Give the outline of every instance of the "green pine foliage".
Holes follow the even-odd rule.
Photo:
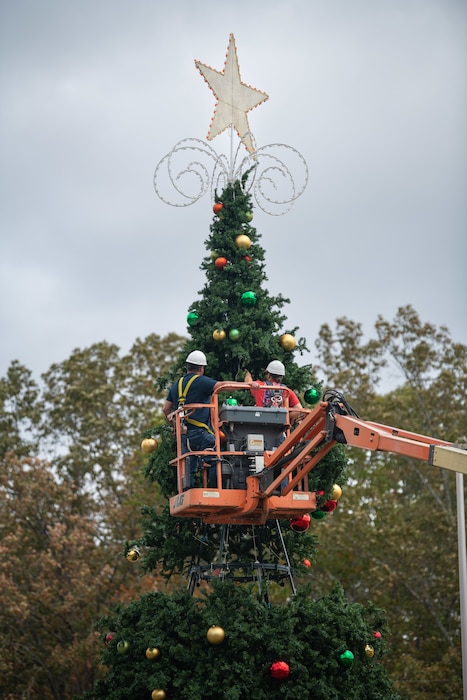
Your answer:
[[[264,250],[260,244],[260,235],[250,223],[253,217],[251,195],[243,190],[241,182],[237,180],[227,185],[216,201],[222,203],[222,209],[213,218],[210,228],[210,235],[205,242],[207,253],[200,266],[207,278],[199,298],[191,305],[189,312],[197,314],[198,320],[189,326],[190,339],[181,353],[176,367],[160,380],[162,386],[183,372],[186,356],[191,350],[202,349],[208,360],[208,375],[220,380],[242,380],[245,368],[249,368],[254,378],[262,378],[265,368],[271,359],[280,359],[286,367],[286,383],[296,391],[301,392],[312,383],[312,371],[310,365],[298,366],[295,360],[295,353],[301,354],[307,349],[305,339],[299,338],[294,352],[285,352],[280,343],[280,336],[285,333],[295,334],[297,328],[283,328],[286,317],[281,310],[290,301],[279,294],[271,296],[266,287],[267,277],[265,273]],[[250,248],[239,247],[236,243],[238,235],[247,235],[251,242]],[[256,303],[249,305],[242,302],[242,295],[246,292],[254,292]],[[213,332],[217,330],[225,331],[227,337],[221,342],[214,340]],[[219,258],[227,258],[227,264],[220,270],[214,262]],[[237,340],[228,337],[232,330],[237,330],[240,334]]]
[[[208,356],[207,375],[219,380],[242,381],[247,367],[254,378],[263,378],[265,368],[271,359],[280,359],[286,367],[285,383],[299,395],[311,385],[319,386],[314,379],[311,366],[297,364],[296,356],[307,350],[304,338],[298,339],[294,351],[284,350],[279,339],[286,332],[295,335],[296,329],[283,327],[286,318],[282,311],[288,300],[281,295],[271,296],[266,287],[265,254],[260,242],[260,235],[252,225],[253,213],[250,194],[243,189],[243,180],[228,184],[215,201],[223,206],[213,217],[208,238],[204,243],[208,252],[200,267],[205,273],[206,281],[198,299],[191,305],[188,314],[197,316],[187,324],[191,337],[179,354],[177,362],[157,383],[166,390],[172,381],[184,374],[186,355],[193,350],[200,349]],[[155,569],[166,578],[179,573],[187,574],[193,565],[209,564],[216,555],[215,543],[220,541],[219,528],[210,528],[209,545],[200,546],[200,540],[205,543],[202,524],[182,518],[171,518],[167,509],[158,510],[147,504],[143,509],[144,535],[138,543],[144,553],[142,568],[146,571]],[[169,463],[176,453],[174,437],[169,427],[156,428],[160,448],[149,456],[146,467],[146,478],[159,485],[163,497],[169,498],[177,492],[175,470]],[[329,497],[334,483],[344,484],[346,456],[343,449],[338,445],[318,464],[310,475],[311,489],[322,492],[322,501]],[[304,557],[312,561],[316,555],[316,532],[290,535],[289,522],[283,522],[282,527],[292,563],[299,569]],[[263,548],[263,561],[283,563],[284,553],[272,544],[275,522],[256,529]],[[244,552],[244,528],[237,526],[229,529],[229,555],[237,562]],[[240,404],[251,405],[253,400],[249,391],[228,392],[236,397]],[[244,305],[242,295],[252,291],[257,303]],[[251,242],[249,247],[238,246],[237,237],[246,235]],[[225,331],[225,340],[214,340],[213,332]],[[215,261],[221,257],[229,262],[222,268],[216,266]],[[240,333],[233,340],[228,336],[233,329]],[[155,434],[154,430],[148,430],[143,437]]]
[[[298,533],[292,530],[288,521],[268,521],[264,526],[208,525],[195,518],[171,518],[168,505],[156,507],[150,502],[142,507],[143,536],[136,542],[127,543],[125,553],[136,544],[143,555],[139,563],[142,573],[154,572],[166,579],[182,574],[188,582],[187,588],[170,596],[159,592],[144,595],[100,622],[103,640],[110,631],[113,638],[104,644],[102,661],[108,671],[86,700],[149,700],[154,689],[164,690],[167,700],[241,700],[313,698],[317,700],[397,700],[380,662],[385,641],[372,639],[375,628],[386,634],[384,615],[373,607],[348,603],[340,586],[329,596],[314,597],[305,582],[317,557],[320,521],[312,519],[309,531]],[[310,365],[299,365],[296,358],[307,349],[304,338],[299,338],[293,351],[281,347],[281,334],[296,334],[297,328],[286,328],[283,307],[289,301],[281,295],[268,294],[260,236],[251,224],[253,216],[250,196],[240,181],[230,183],[216,199],[223,207],[214,215],[206,245],[208,253],[201,263],[207,282],[188,312],[189,338],[173,366],[156,383],[165,392],[173,381],[184,374],[187,353],[198,348],[208,356],[208,375],[218,380],[242,381],[247,368],[255,379],[262,379],[269,360],[280,359],[286,367],[285,382],[301,397],[309,385],[317,385]],[[145,474],[167,500],[177,492],[174,466],[175,440],[169,426],[154,425],[142,437],[157,436],[160,447],[148,457]],[[309,475],[310,487],[318,492],[318,505],[330,498],[333,484],[345,483],[346,456],[342,446],[335,446]],[[281,680],[271,677],[271,664],[281,659],[291,668],[288,677]],[[206,635],[212,625],[222,626],[226,635],[222,644],[211,645]],[[250,391],[233,392],[239,403],[253,404]],[[158,647],[160,656],[152,661],[146,658],[147,647]],[[344,666],[339,656],[349,650],[354,656],[352,664]],[[238,235],[249,236],[250,247],[238,246]],[[213,331],[225,331],[224,339],[216,341]],[[374,648],[374,657],[364,653],[368,643]],[[226,258],[227,265],[216,265],[217,258]],[[289,579],[292,572],[300,584]]]
[[[282,606],[267,606],[257,599],[250,588],[218,581],[210,594],[194,598],[184,590],[169,596],[159,592],[147,594],[129,605],[118,609],[115,614],[100,621],[104,649],[102,660],[109,670],[104,680],[98,681],[93,691],[85,696],[87,700],[149,700],[154,689],[164,690],[167,699],[188,700],[274,700],[295,700],[300,697],[322,700],[397,700],[399,696],[393,692],[379,661],[384,650],[386,630],[384,616],[370,604],[366,607],[348,602],[339,586],[330,594],[314,600],[305,589]],[[282,680],[271,677],[271,664],[281,660],[289,666],[289,675]],[[226,635],[220,644],[211,644],[206,636],[212,626],[220,626]],[[340,656],[347,651],[352,652],[354,659],[350,666],[343,665]],[[159,658],[146,659],[146,649],[156,647],[160,652]],[[367,644],[374,650],[374,656],[367,656]],[[128,644],[123,654],[118,651],[124,641]],[[104,642],[109,632],[114,636],[110,642]],[[374,631],[381,632],[382,638],[374,639]]]

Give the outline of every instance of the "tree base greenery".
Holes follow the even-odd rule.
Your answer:
[[[309,590],[303,589],[284,605],[269,606],[255,596],[255,587],[215,581],[211,592],[193,598],[184,590],[169,596],[159,592],[147,594],[125,607],[120,607],[114,616],[103,618],[99,624],[103,639],[110,631],[114,636],[104,647],[102,662],[108,669],[106,677],[98,682],[93,691],[85,696],[86,700],[148,700],[155,689],[165,690],[167,699],[188,700],[258,700],[310,698],[317,700],[396,700],[400,697],[393,690],[379,661],[384,649],[385,618],[375,607],[348,603],[340,586],[328,595],[313,601]],[[289,665],[290,674],[282,680],[271,677],[270,666],[279,659]],[[215,645],[208,642],[207,633],[214,624],[225,631],[225,640]],[[342,665],[341,655],[350,650],[354,657],[352,665]],[[155,647],[161,652],[157,659],[146,658],[146,649]],[[127,651],[119,653],[120,642],[127,642]],[[375,629],[382,634],[381,639],[374,639]],[[368,646],[374,650],[374,656],[368,656]]]

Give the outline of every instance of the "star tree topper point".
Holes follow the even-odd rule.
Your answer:
[[[207,139],[212,140],[230,126],[234,127],[238,135],[250,153],[255,153],[255,146],[250,132],[247,114],[253,108],[266,101],[269,97],[266,93],[249,86],[241,81],[234,35],[230,34],[225,63],[223,72],[218,71],[196,60],[195,64],[214,94],[217,100]]]

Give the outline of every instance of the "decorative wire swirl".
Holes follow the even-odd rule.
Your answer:
[[[282,215],[291,209],[293,203],[303,192],[307,186],[309,174],[305,159],[297,150],[284,144],[271,144],[260,148],[249,154],[236,166],[242,142],[238,146],[236,153],[230,163],[225,155],[220,155],[210,146],[200,139],[188,138],[178,142],[170,152],[159,161],[154,174],[154,188],[157,195],[164,203],[177,207],[185,207],[194,204],[210,190],[213,200],[216,191],[237,180],[241,181],[245,191],[251,192],[259,207],[266,213],[276,216]],[[196,159],[185,163],[191,152],[196,153]],[[167,185],[172,192],[166,194]],[[176,201],[172,200],[175,189]]]

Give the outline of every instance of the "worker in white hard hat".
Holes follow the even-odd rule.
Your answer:
[[[191,404],[210,403],[213,390],[219,388],[221,383],[205,375],[205,369],[207,365],[207,360],[205,355],[202,351],[196,350],[189,353],[186,359],[186,374],[172,385],[168,393],[163,409],[166,417],[182,403]],[[209,409],[200,408],[193,412],[187,423],[187,427],[189,434],[200,428],[209,429]]]
[[[171,413],[182,404],[210,404],[213,391],[221,387],[224,382],[218,382],[204,374],[207,363],[206,355],[201,351],[196,350],[189,353],[186,359],[186,374],[178,380],[174,382],[169,391],[163,407],[164,414],[168,420]],[[203,451],[212,449],[216,443],[210,419],[210,409],[207,407],[194,409],[184,420],[187,432],[183,437],[182,444],[183,451]],[[190,462],[190,487],[194,486],[195,475],[198,470],[199,464],[199,457],[191,457]],[[212,466],[210,473],[210,482],[215,482],[215,458],[203,457],[204,461]]]
[[[284,396],[287,394],[290,419],[293,422],[301,417],[303,408],[298,397],[290,388],[288,392],[282,391],[280,387],[286,387],[282,382],[285,373],[285,369],[284,365],[281,361],[276,359],[269,362],[265,372],[266,381],[253,380],[250,372],[246,370],[244,381],[251,384],[250,390],[255,400],[257,406],[270,407],[281,407],[285,405]]]

